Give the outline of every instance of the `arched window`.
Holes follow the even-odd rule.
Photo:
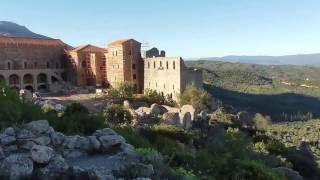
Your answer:
[[[156,68],[156,63],[154,61],[154,68]]]
[[[160,67],[162,67],[162,61],[160,61]]]
[[[166,69],[170,68],[169,67],[168,60],[166,63]]]
[[[148,68],[150,68],[150,62],[148,62]]]
[[[173,69],[175,69],[175,61],[173,61]]]

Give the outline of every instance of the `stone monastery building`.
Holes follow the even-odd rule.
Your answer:
[[[198,70],[188,69],[185,65],[181,57],[165,57],[165,52],[154,48],[146,51],[142,58],[141,51],[141,43],[133,39],[128,39],[115,41],[102,48],[91,45],[85,45],[72,49],[60,40],[52,39],[19,38],[7,37],[0,37],[0,81],[3,81],[12,88],[17,89],[27,89],[33,91],[47,92],[59,89],[63,83],[68,82],[74,85],[80,86],[114,87],[118,84],[124,81],[128,81],[133,82],[138,93],[142,93],[146,89],[150,89],[155,90],[164,95],[170,96],[174,98],[177,93],[181,93],[187,85],[193,83],[199,87],[202,87],[202,72]]]

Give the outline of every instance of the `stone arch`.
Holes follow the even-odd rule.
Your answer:
[[[46,84],[48,81],[47,75],[43,73],[40,73],[37,77],[37,83],[39,83],[42,84],[40,83]]]
[[[3,83],[5,84],[6,82],[5,77],[2,75],[0,75],[0,84]]]
[[[23,83],[26,84],[33,84],[34,83],[34,79],[32,75],[30,74],[25,74],[23,78]]]
[[[12,85],[19,85],[20,83],[20,79],[18,75],[14,74],[13,74],[9,76],[9,84]]]
[[[33,86],[29,85],[27,87],[26,85],[24,89],[31,91],[29,92],[34,92],[34,90]]]

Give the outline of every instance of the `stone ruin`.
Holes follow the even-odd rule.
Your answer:
[[[80,135],[67,136],[62,133],[55,131],[46,120],[34,121],[18,127],[10,127],[4,130],[0,135],[0,141],[1,145],[0,152],[0,179],[93,179],[98,179],[105,180],[123,178],[131,178],[129,179],[142,178],[148,179],[154,174],[153,165],[142,163],[141,158],[135,152],[133,146],[126,143],[123,137],[119,136],[116,132],[108,128],[97,130],[90,136],[78,136]]]
[[[206,119],[208,115],[204,112],[199,113],[201,114],[196,114],[195,109],[190,105],[185,105],[180,108],[177,108],[163,105],[153,104],[149,107],[142,106],[135,109],[132,107],[136,107],[133,104],[127,101],[124,101],[124,106],[128,108],[133,118],[139,122],[147,121],[151,118],[157,116],[161,117],[161,123],[167,124],[186,129],[190,129],[192,125],[192,121],[193,122],[199,119]]]

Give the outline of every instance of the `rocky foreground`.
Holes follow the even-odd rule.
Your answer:
[[[0,170],[0,179],[93,179],[97,179],[106,180],[126,178],[135,179],[149,179],[154,173],[152,165],[143,163],[140,157],[134,152],[134,147],[126,143],[123,137],[119,136],[116,132],[111,129],[107,128],[95,131],[91,136],[81,136],[77,135],[71,136],[67,136],[53,129],[45,119],[28,123],[19,127],[10,127],[4,130],[0,135],[0,141],[1,145],[0,154],[1,163]]]

